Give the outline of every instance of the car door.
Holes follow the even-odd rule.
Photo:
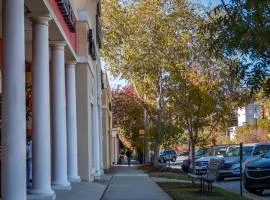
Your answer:
[[[165,160],[169,160],[170,159],[170,155],[168,150],[166,150],[165,153]]]

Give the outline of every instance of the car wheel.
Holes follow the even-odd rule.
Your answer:
[[[265,189],[258,189],[260,190],[256,190],[256,194],[261,195],[262,195],[262,194],[264,190]]]
[[[189,172],[188,167],[184,166],[182,166],[182,171],[186,173],[188,173]]]
[[[255,194],[260,195],[263,193],[264,189],[260,189],[252,188],[245,187],[245,189],[251,193]]]
[[[217,181],[224,181],[224,178],[226,177],[219,177],[218,176]]]
[[[161,158],[160,162],[163,163],[165,162],[163,158]]]
[[[171,162],[172,160],[172,162],[176,162],[176,158],[172,158]]]

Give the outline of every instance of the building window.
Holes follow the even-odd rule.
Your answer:
[[[88,48],[89,55],[91,56],[93,60],[96,60],[96,48],[95,43],[93,37],[93,33],[92,29],[89,29],[88,36],[89,47]]]

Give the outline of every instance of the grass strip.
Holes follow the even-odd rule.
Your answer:
[[[233,200],[245,200],[248,198],[242,197],[239,195],[217,187],[213,187],[213,191],[210,195],[206,192],[204,193],[200,192],[200,185],[196,184],[180,183],[165,182],[167,183],[158,183],[161,188],[165,191],[175,200],[210,200],[208,199],[215,200],[228,200],[226,199]]]
[[[150,171],[149,176],[154,177],[166,178],[171,179],[187,180],[192,180],[188,175],[183,173],[167,172],[151,172]]]

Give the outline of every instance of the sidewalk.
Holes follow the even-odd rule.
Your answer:
[[[105,193],[102,198],[102,200],[171,200],[170,196],[166,193],[146,174],[142,171],[137,169],[136,166],[131,166],[129,167],[125,165],[124,166],[118,165],[120,166],[114,167],[107,172],[113,176],[107,189]]]
[[[101,197],[105,190],[107,183],[104,181],[103,183],[102,181],[97,183],[95,182],[91,183],[85,182],[76,183],[72,183],[72,188],[70,191],[62,190],[56,190],[56,200],[90,200],[88,199],[95,200],[100,200]]]

